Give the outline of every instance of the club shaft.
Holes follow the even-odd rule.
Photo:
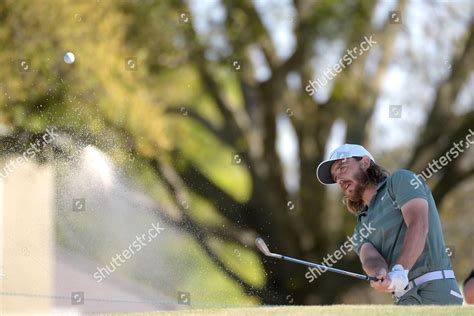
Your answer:
[[[369,281],[372,280],[376,280],[375,278],[360,274],[342,270],[335,268],[329,267],[311,262],[293,258],[278,254],[278,258],[282,259],[283,260],[292,262],[318,268],[324,272],[325,270],[345,275],[354,277],[360,279]]]

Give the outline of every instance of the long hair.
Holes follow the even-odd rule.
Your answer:
[[[376,185],[385,178],[390,175],[389,171],[382,167],[383,166],[378,165],[371,160],[369,168],[365,172],[365,174],[362,180],[363,180],[361,184],[365,186],[369,185],[371,183]],[[361,210],[362,211],[365,206],[365,202],[361,199],[357,201],[353,201],[344,195],[343,199],[343,203],[351,213],[357,216]],[[363,158],[361,157],[352,157],[358,161],[359,161]]]

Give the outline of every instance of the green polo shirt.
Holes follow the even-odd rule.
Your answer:
[[[429,231],[424,249],[409,273],[409,279],[411,280],[427,272],[446,269],[452,269],[450,259],[446,252],[441,223],[436,205],[431,192],[427,185],[412,172],[407,170],[400,170],[378,183],[376,193],[370,203],[358,216],[358,223],[355,228],[352,239],[355,251],[359,255],[360,247],[366,242],[370,242],[386,260],[390,270],[400,255],[404,241],[407,227],[402,216],[401,207],[413,198],[422,198],[428,201],[428,217]]]

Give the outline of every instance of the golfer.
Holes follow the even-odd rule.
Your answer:
[[[411,305],[418,304],[461,305],[463,300],[454,275],[449,257],[446,252],[442,229],[436,205],[428,186],[412,172],[407,170],[398,170],[392,175],[376,163],[371,154],[363,146],[352,144],[344,144],[332,152],[328,160],[322,162],[317,169],[318,180],[323,184],[338,184],[344,195],[344,203],[350,212],[357,216],[358,223],[354,231],[353,240],[359,241],[353,246],[360,259],[364,270],[370,276],[375,276],[378,281],[371,281],[370,286],[380,292],[393,293],[397,305]],[[357,233],[364,224],[373,227],[371,234],[362,235]]]

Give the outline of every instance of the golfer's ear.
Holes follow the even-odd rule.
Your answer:
[[[361,165],[364,170],[367,170],[370,166],[370,158],[367,156],[363,156],[361,160],[360,161]]]

